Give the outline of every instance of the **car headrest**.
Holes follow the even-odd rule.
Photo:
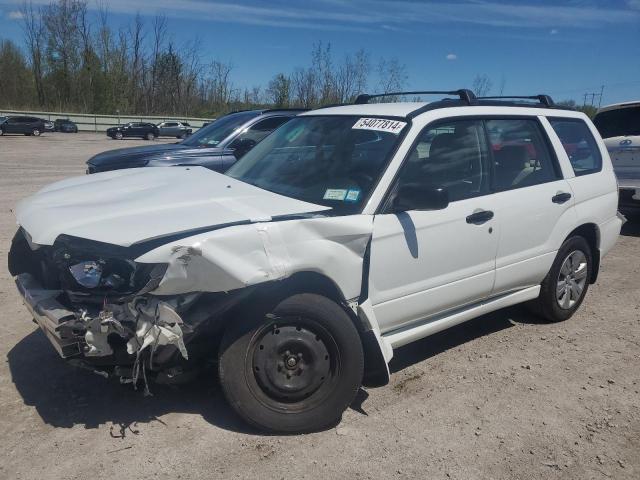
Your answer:
[[[504,145],[501,149],[495,152],[495,157],[496,161],[504,170],[511,171],[520,171],[525,167],[525,163],[529,161],[527,149],[524,145]]]

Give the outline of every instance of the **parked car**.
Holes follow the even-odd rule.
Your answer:
[[[68,119],[56,119],[54,123],[54,128],[56,132],[73,133],[78,133],[78,129],[77,124],[72,121]]]
[[[633,215],[640,215],[640,101],[636,101],[611,105],[601,108],[594,118],[594,122],[604,140],[609,152],[618,181],[619,187],[619,208],[622,213]]]
[[[170,137],[175,137],[181,139],[186,137],[192,134],[192,128],[188,122],[167,121],[158,124],[159,136]]]
[[[19,228],[9,252],[9,268],[27,307],[60,355],[73,363],[128,382],[177,379],[200,361],[216,358],[221,386],[231,406],[250,424],[269,431],[304,432],[333,427],[363,384],[377,387],[389,381],[388,364],[396,348],[497,309],[526,302],[544,319],[553,322],[569,319],[580,306],[590,285],[596,281],[602,259],[617,240],[623,220],[617,214],[617,183],[604,142],[585,114],[556,107],[547,95],[532,103],[477,99],[470,90],[443,92],[460,98],[427,103],[366,103],[375,96],[359,96],[356,104],[308,111],[288,121],[255,147],[223,175],[201,167],[140,168],[62,180],[21,201],[15,210]],[[582,129],[591,160],[570,158],[558,133],[569,124]],[[487,131],[501,131],[510,142],[495,151]]]
[[[46,120],[44,121],[45,131],[48,132],[53,132],[55,131],[55,127],[53,122]]]
[[[0,116],[0,125],[2,125],[7,119],[7,117],[5,116]]]
[[[100,153],[87,161],[87,173],[94,173],[118,169],[151,166],[199,165],[214,170],[223,172],[244,155],[272,131],[298,114],[302,110],[253,110],[233,113],[222,117],[206,127],[201,129],[183,141],[175,144],[166,144],[119,149]]]
[[[151,123],[143,123],[131,122],[123,125],[107,128],[106,134],[113,139],[120,140],[131,137],[136,137],[148,140],[155,140],[159,135],[159,130],[157,126]]]
[[[6,120],[0,126],[0,132],[3,134],[23,134],[29,136],[40,136],[45,130],[45,121],[39,118],[26,116],[8,116]]]

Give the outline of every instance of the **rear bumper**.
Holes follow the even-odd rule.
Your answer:
[[[60,291],[44,289],[33,276],[27,273],[22,273],[15,278],[16,286],[23,299],[25,305],[32,315],[34,320],[45,334],[55,349],[63,359],[81,356],[83,349],[83,337],[75,335],[64,323],[75,320],[75,314],[56,300]]]

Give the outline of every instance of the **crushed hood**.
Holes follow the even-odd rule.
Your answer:
[[[170,167],[120,170],[72,178],[54,183],[18,203],[15,212],[18,224],[26,230],[35,244],[51,245],[59,235],[64,234],[126,247],[130,245],[168,235],[245,222],[268,221],[273,217],[325,211],[330,208],[297,200],[267,191],[201,167]]]

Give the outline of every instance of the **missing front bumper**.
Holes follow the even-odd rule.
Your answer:
[[[75,313],[67,309],[56,299],[60,294],[60,290],[45,290],[30,273],[22,273],[17,276],[15,280],[17,288],[23,299],[25,305],[32,315],[34,320],[45,334],[53,346],[62,358],[72,358],[82,355],[84,346],[81,337],[74,335],[71,329],[65,328],[67,323],[76,319]]]

